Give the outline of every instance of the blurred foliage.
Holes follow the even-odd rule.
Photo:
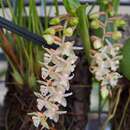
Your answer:
[[[120,70],[124,75],[126,78],[130,80],[130,39],[128,39],[123,47],[122,51],[123,57],[123,58],[120,64]]]
[[[64,5],[68,13],[73,14],[71,15],[76,15],[76,11],[77,9],[80,5],[80,1],[78,0],[63,0]]]
[[[39,62],[42,61],[43,61],[43,53],[44,51],[42,47],[35,44],[31,43],[31,41],[28,41],[14,34],[10,33],[6,31],[2,32],[1,30],[1,36],[0,45],[4,52],[12,69],[12,72],[11,72],[14,79],[18,84],[18,86],[22,86],[21,87],[26,84],[28,86],[31,88],[36,89],[37,83],[37,81],[36,80],[40,78],[40,70],[41,66]],[[37,9],[36,5],[35,0],[30,0],[29,3],[29,12],[27,12],[27,10],[25,6],[24,5],[24,0],[16,0],[16,1],[15,5],[12,5],[10,1],[11,0],[7,0],[7,4],[9,8],[9,12],[11,15],[13,22],[22,27],[24,27],[31,31],[40,35],[44,34],[43,33],[44,27],[43,25],[45,21],[44,20],[42,21],[38,15]],[[1,4],[3,16],[5,16],[7,12],[6,11],[2,0],[0,3]]]
[[[103,11],[107,13],[111,16],[117,15],[118,14],[118,10],[120,5],[120,0],[109,0],[111,1],[107,0],[97,0],[97,4],[98,3],[100,7],[100,11]]]

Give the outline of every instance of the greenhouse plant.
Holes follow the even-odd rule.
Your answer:
[[[125,19],[122,15],[119,14],[120,0],[98,0],[94,2],[82,2],[78,0],[62,0],[62,10],[65,10],[63,15],[58,0],[53,0],[51,5],[48,6],[48,0],[40,0],[40,8],[44,14],[40,15],[39,12],[39,5],[36,0],[29,0],[27,3],[23,0],[14,0],[14,2],[9,0],[4,1],[0,0],[0,5],[2,16],[0,16],[0,46],[6,58],[8,66],[6,72],[2,71],[0,75],[6,74],[5,83],[8,90],[4,100],[4,107],[5,113],[2,118],[4,123],[4,130],[94,130],[89,128],[92,102],[91,101],[92,93],[97,87],[99,96],[98,125],[95,129],[102,130],[107,130],[109,126],[110,130],[130,130],[130,91],[129,87],[130,83],[130,40],[129,35],[125,33],[129,27],[128,25],[129,19]],[[104,107],[107,103],[107,110],[105,119],[101,119]],[[6,17],[10,15],[11,21]],[[94,10],[97,6],[99,7],[97,11]],[[51,15],[53,9],[54,16]],[[95,97],[95,102],[97,101]]]

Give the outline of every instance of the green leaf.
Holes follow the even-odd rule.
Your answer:
[[[94,35],[98,37],[102,37],[103,35],[103,31],[100,27],[99,29],[97,29],[93,32],[93,36]]]
[[[99,5],[100,11],[106,11],[107,9],[107,4],[108,0],[97,0],[97,2]]]
[[[82,5],[77,9],[76,13],[79,19],[79,21],[78,28],[81,39],[83,43],[84,48],[88,62],[90,62],[90,52],[91,46],[90,42],[89,27],[88,17],[86,15],[86,5]]]
[[[29,75],[28,79],[28,83],[30,87],[35,89],[37,81],[36,76],[32,74],[33,75]]]
[[[117,15],[120,4],[120,0],[114,0],[112,1],[113,3],[113,7],[116,15]]]
[[[126,42],[122,50],[123,59],[121,60],[120,67],[120,71],[124,74],[125,78],[126,76],[129,81],[130,79],[130,37]]]
[[[14,79],[19,85],[20,89],[24,83],[23,79],[19,72],[14,68],[13,67],[13,71],[12,75]]]
[[[54,5],[56,13],[56,16],[59,16],[59,9],[58,4],[58,0],[52,0],[54,1]]]
[[[102,90],[101,88],[101,95],[103,99],[106,99],[108,97],[109,93],[108,89],[107,88],[103,88]]]
[[[79,0],[63,0],[64,5],[68,13],[72,14],[73,15],[77,14],[76,13],[77,8],[81,5],[80,4]]]

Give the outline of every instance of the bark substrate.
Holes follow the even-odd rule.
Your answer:
[[[36,130],[33,125],[32,122],[31,117],[26,113],[29,113],[33,111],[36,111],[36,98],[33,93],[29,87],[25,85],[23,88],[24,89],[19,89],[18,86],[12,84],[8,84],[6,85],[8,88],[8,92],[5,98],[5,106],[4,106],[6,110],[5,115],[5,119],[4,117],[5,123],[5,128],[9,130]],[[6,81],[11,83],[13,80],[11,75],[7,75]]]
[[[130,101],[128,102],[127,102],[129,97],[130,100],[130,81],[126,80],[128,79],[123,79],[121,82],[123,89],[122,87],[122,92],[120,96],[120,100],[118,105],[116,113],[112,121],[112,130],[130,130]],[[118,129],[121,122],[122,119],[122,123],[120,129]],[[126,104],[128,104],[128,105],[125,109]],[[124,115],[126,116],[123,116]]]

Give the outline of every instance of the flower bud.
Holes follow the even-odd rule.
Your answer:
[[[106,5],[110,2],[107,0],[103,0],[103,4]]]
[[[91,28],[94,29],[98,29],[100,27],[100,23],[99,20],[93,20],[91,23]]]
[[[63,34],[64,32],[64,36],[69,36],[67,37],[72,36],[73,32],[73,30],[70,26],[69,28],[64,29]]]
[[[118,50],[119,52],[120,48],[118,45],[115,49],[116,49],[117,52]]]
[[[53,44],[54,40],[52,36],[50,35],[43,35],[44,39],[46,40],[49,45]]]
[[[112,39],[117,41],[117,40],[121,39],[122,35],[123,34],[119,31],[115,31],[117,32],[113,32],[112,35]]]
[[[98,13],[94,13],[90,15],[89,18],[92,19],[98,19],[99,18],[99,14]]]
[[[101,91],[101,95],[104,100],[109,94],[109,92],[107,88],[106,87],[102,87]]]
[[[115,25],[118,27],[122,27],[126,25],[126,24],[125,20],[121,19],[119,19],[115,21]]]
[[[58,18],[54,18],[52,19],[51,19],[49,23],[51,24],[49,25],[56,25],[60,23],[60,19]]]
[[[94,50],[95,49],[100,49],[103,45],[100,39],[96,39],[93,43]]]
[[[116,60],[115,63],[118,64],[120,63],[119,60]]]
[[[76,26],[77,25],[79,21],[78,22],[78,18],[74,17],[70,19],[69,22],[70,26]]]
[[[56,32],[55,31],[53,28],[49,28],[47,29],[46,29],[44,33],[47,34],[51,35],[55,35]]]
[[[113,12],[115,11],[108,11],[108,15],[111,17],[113,17],[115,13]]]

